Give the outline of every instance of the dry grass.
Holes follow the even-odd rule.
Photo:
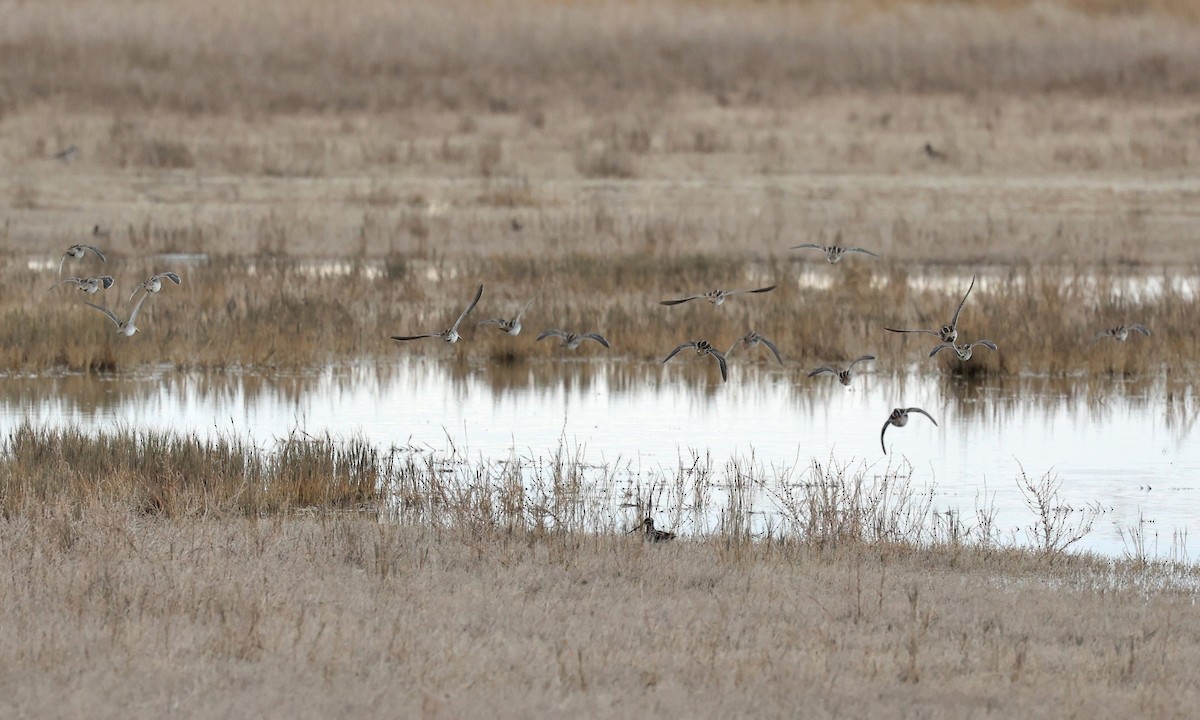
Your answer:
[[[179,369],[302,368],[343,361],[386,362],[400,355],[427,354],[490,367],[572,356],[659,361],[678,343],[705,337],[723,350],[753,328],[772,339],[781,349],[790,373],[868,353],[879,356],[878,369],[898,371],[914,366],[960,375],[1081,374],[1135,377],[1168,373],[1186,380],[1200,368],[1200,350],[1190,329],[1200,298],[1179,288],[1178,280],[1194,282],[1199,271],[1153,275],[1114,267],[984,270],[959,320],[963,340],[986,338],[1000,344],[999,353],[982,350],[967,364],[946,353],[927,359],[934,337],[885,333],[884,327],[935,328],[948,321],[970,280],[966,269],[900,267],[885,261],[850,259],[837,266],[807,264],[796,255],[743,258],[728,254],[664,257],[651,264],[639,255],[573,255],[536,261],[521,256],[454,262],[401,255],[386,259],[305,264],[288,259],[214,259],[183,269],[184,285],[168,285],[144,305],[136,338],[121,337],[101,314],[81,304],[82,293],[66,286],[47,292],[55,276],[53,270],[0,269],[1,368],[19,372],[54,370],[109,372],[165,364]],[[441,331],[459,314],[477,283],[485,284],[484,300],[462,329],[466,341],[450,347],[436,339],[399,344],[389,335]],[[102,267],[118,277],[118,286],[95,298],[121,308],[134,281],[167,267],[114,258]],[[588,344],[574,352],[559,350],[556,341],[534,342],[539,331],[550,328],[601,332],[614,344],[610,351]],[[768,294],[733,297],[719,308],[701,300],[669,308],[658,301],[715,288],[752,288],[776,283],[780,288]],[[511,317],[532,298],[521,336],[512,337],[476,323],[488,317]],[[1148,325],[1153,336],[1089,343],[1093,335],[1116,324]]]
[[[1189,676],[1197,634],[1195,568],[1139,558],[1114,561],[1062,553],[1080,527],[1059,514],[1053,479],[1024,480],[1032,497],[1029,551],[999,544],[986,507],[973,519],[932,513],[932,492],[914,488],[901,467],[873,477],[831,464],[776,474],[735,460],[718,469],[704,456],[627,484],[629,509],[615,508],[623,471],[580,464],[569,455],[468,464],[457,454],[373,453],[357,444],[292,438],[270,453],[244,444],[122,432],[95,437],[22,428],[6,439],[0,461],[0,544],[9,570],[0,579],[5,606],[0,710],[7,714],[64,714],[86,706],[89,716],[274,714],[296,716],[413,714],[527,716],[551,711],[625,716],[646,704],[691,716],[776,715],[802,705],[819,716],[911,713],[942,718],[992,713],[1028,716],[1187,716],[1197,697]],[[665,546],[622,534],[653,503],[660,521],[718,511],[718,523]],[[767,532],[749,528],[765,491],[773,494],[781,511]]]
[[[809,716],[984,716],[1189,717],[1198,697],[1191,679],[1197,635],[1195,577],[1159,567],[1143,568],[1082,558],[1048,561],[1020,554],[949,547],[917,553],[902,547],[849,547],[820,551],[784,543],[741,543],[715,538],[652,547],[636,538],[604,535],[505,533],[405,525],[353,513],[261,519],[195,518],[166,522],[99,505],[72,511],[50,503],[36,513],[0,520],[0,542],[9,571],[0,576],[0,597],[5,598],[0,709],[6,714],[46,716],[85,712],[89,717],[216,716],[323,717],[349,711],[357,716],[522,717],[560,713],[622,718],[646,709],[694,717],[778,716],[802,707]]]
[[[561,95],[592,108],[605,108],[624,97],[651,98],[698,92],[727,104],[771,104],[781,93],[794,98],[813,91],[1034,92],[1071,88],[1091,94],[1193,93],[1200,88],[1196,27],[1177,18],[1198,19],[1194,5],[1184,0],[1145,1],[1077,0],[1058,5],[995,0],[977,3],[889,2],[718,3],[664,2],[631,5],[617,2],[547,3],[519,0],[496,2],[395,3],[363,0],[331,6],[316,2],[248,6],[229,0],[146,4],[124,0],[4,4],[0,49],[6,70],[0,114],[50,101],[79,108],[219,114],[390,111],[417,107],[537,115]]]

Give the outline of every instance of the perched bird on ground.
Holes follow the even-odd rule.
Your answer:
[[[934,148],[930,142],[926,142],[923,149],[926,156],[931,159],[939,161],[944,161],[948,158],[946,154]]]
[[[663,542],[675,539],[677,534],[671,532],[655,529],[653,517],[646,517],[643,521],[626,533],[631,534],[639,529],[644,528],[645,532],[644,536],[646,540],[653,542]]]

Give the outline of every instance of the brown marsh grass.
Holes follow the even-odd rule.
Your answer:
[[[145,4],[123,0],[55,1],[44,3],[5,2],[1,8],[6,21],[0,36],[7,71],[0,113],[10,113],[48,102],[89,110],[122,108],[129,115],[155,110],[214,115],[404,111],[413,107],[537,116],[554,108],[556,97],[597,110],[615,102],[700,94],[726,104],[766,104],[832,90],[977,93],[990,92],[1038,93],[1066,88],[1088,94],[1195,93],[1200,87],[1200,52],[1195,44],[1197,9],[1188,0],[1080,0],[1033,4],[1017,0],[989,0],[971,3],[885,1],[772,3],[664,2],[631,5],[617,2],[546,3],[533,0],[422,2],[353,1],[333,6],[311,1],[280,6],[247,5],[229,0]],[[166,158],[186,158],[164,144]]]
[[[663,258],[652,264],[639,255],[597,257],[576,255],[534,261],[521,257],[499,257],[469,263],[396,256],[384,261],[301,262],[288,259],[213,258],[183,270],[184,284],[167,286],[144,305],[135,338],[121,337],[100,313],[81,304],[82,293],[65,286],[48,293],[54,270],[10,267],[0,272],[5,293],[0,294],[0,366],[11,372],[58,370],[100,372],[166,365],[180,369],[309,368],[342,361],[389,362],[401,356],[431,355],[473,365],[509,365],[571,357],[659,361],[680,342],[704,338],[723,350],[752,329],[778,344],[791,373],[868,353],[878,355],[877,369],[898,371],[911,366],[955,374],[1018,375],[1025,374],[1195,377],[1200,347],[1191,327],[1200,299],[1178,283],[1195,283],[1200,271],[1151,275],[1115,267],[983,269],[959,321],[963,340],[990,339],[1001,347],[996,354],[981,348],[967,364],[947,353],[928,359],[935,337],[886,333],[884,327],[937,328],[949,320],[975,268],[910,268],[876,260],[832,266],[801,262],[793,255],[756,258],[696,255]],[[466,340],[452,346],[435,339],[400,344],[388,339],[393,334],[440,331],[454,321],[477,284],[485,284],[483,300],[461,330]],[[94,298],[122,309],[131,285],[162,266],[114,258],[103,267],[120,277],[116,287]],[[714,288],[749,288],[779,284],[770,294],[735,296],[717,308],[702,300],[668,308],[659,301]],[[613,344],[611,351],[588,344],[575,351],[560,350],[556,341],[534,342],[539,331],[550,328],[604,334]],[[532,298],[521,336],[513,337],[476,323],[488,317],[511,316]],[[1152,329],[1152,337],[1132,336],[1128,342],[1090,341],[1102,329],[1138,322]],[[762,361],[749,353],[734,357],[734,363]]]
[[[718,478],[735,490],[757,483],[786,491],[785,516],[794,520],[753,541],[736,521],[663,546],[645,543],[612,516],[595,532],[580,529],[599,520],[592,480],[607,478],[561,454],[518,483],[512,465],[458,466],[453,456],[390,464],[328,440],[288,440],[273,454],[245,445],[128,433],[85,439],[72,432],[22,429],[7,438],[0,466],[0,543],[9,571],[0,576],[4,713],[44,715],[86,705],[89,716],[224,715],[231,711],[309,717],[348,710],[363,716],[490,714],[508,718],[563,711],[623,717],[647,705],[698,717],[788,714],[801,705],[817,716],[919,713],[933,718],[981,714],[1187,717],[1197,698],[1190,674],[1196,634],[1196,569],[1168,563],[1019,550],[990,541],[986,507],[973,520],[931,519],[927,496],[906,484],[900,468],[882,485],[842,468],[815,466],[789,478],[769,478],[750,463],[715,469],[706,457],[661,477],[637,502],[689,485],[701,494]],[[297,502],[294,472],[315,467],[317,502]],[[347,506],[344,466],[370,487]],[[1053,524],[1053,488],[1025,478],[1047,507]],[[399,494],[391,503],[372,493],[382,485]],[[753,510],[733,498],[729,512]]]

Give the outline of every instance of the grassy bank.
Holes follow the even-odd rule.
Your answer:
[[[399,449],[381,455],[352,442],[292,437],[270,452],[242,444],[130,432],[99,436],[21,428],[6,439],[0,457],[0,543],[9,572],[0,575],[3,601],[0,708],[7,714],[58,714],[85,707],[90,716],[226,715],[230,712],[308,717],[349,710],[364,716],[525,716],[563,711],[622,717],[647,708],[706,717],[786,714],[800,705],[815,716],[899,714],[950,717],[999,714],[1186,717],[1197,698],[1189,670],[1200,627],[1195,615],[1196,569],[1137,557],[1118,561],[1064,552],[1084,526],[1062,514],[1052,479],[1024,478],[1032,497],[1029,547],[999,544],[984,507],[968,518],[931,513],[931,495],[911,485],[902,467],[870,478],[846,468],[816,464],[779,477],[737,461],[716,467],[705,457],[624,486],[626,509],[612,506],[623,483],[618,469],[583,465],[566,453],[538,460],[517,457],[480,464]],[[668,544],[651,544],[624,532],[649,508],[669,528],[720,493],[716,524]],[[767,533],[746,524],[764,491],[782,508]]]
[[[652,546],[635,537],[414,526],[345,513],[265,518],[193,517],[166,521],[94,504],[77,511],[49,503],[36,512],[0,519],[0,542],[9,571],[0,576],[0,596],[5,599],[0,706],[7,715],[53,715],[85,710],[90,717],[226,716],[230,713],[318,718],[349,710],[358,716],[521,717],[563,712],[622,718],[645,710],[708,717],[788,715],[800,706],[813,717],[888,715],[1063,717],[1189,716],[1198,699],[1190,670],[1200,628],[1196,621],[1194,577],[1164,568],[959,547],[843,546],[821,550],[782,542],[742,543],[725,537]]]

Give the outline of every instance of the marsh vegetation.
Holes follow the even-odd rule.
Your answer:
[[[871,352],[876,373],[929,370],[980,413],[987,384],[1012,388],[1082,379],[1090,401],[1165,382],[1165,415],[1190,428],[1199,360],[1200,247],[1196,242],[1200,14],[1191,0],[731,2],[296,2],[0,1],[0,372],[10,384],[30,375],[66,375],[84,404],[100,404],[113,373],[300,373],[342,362],[385,368],[399,353],[485,374],[498,389],[554,378],[568,352],[532,339],[545,328],[603,332],[613,348],[580,347],[572,376],[587,379],[601,361],[653,369],[677,343],[703,338],[722,348],[754,329],[779,345],[787,378]],[[6,554],[2,708],[10,714],[280,714],[441,715],[622,714],[664,709],[683,715],[792,714],[798,706],[825,715],[1187,716],[1194,707],[1195,567],[1156,559],[1139,522],[1120,561],[1071,552],[1085,516],[1066,512],[1052,473],[1021,474],[1030,514],[1021,543],[995,529],[985,503],[971,515],[941,513],[903,471],[860,475],[849,466],[672,465],[640,480],[552,449],[529,457],[449,458],[349,437],[295,434],[266,449],[246,440],[127,428],[96,433],[19,423],[0,448],[0,546]],[[69,286],[49,291],[62,250],[95,237],[109,260],[72,263],[69,273],[114,275],[113,310],[152,272],[178,271],[183,281],[146,301],[134,338],[122,337]],[[508,316],[533,299],[519,337],[467,323],[463,342],[397,346],[388,335],[446,327],[478,284],[486,286],[478,318]],[[962,314],[963,339],[998,343],[965,363],[882,327],[940,327],[974,275],[980,280]],[[713,289],[779,284],[771,294],[669,308],[658,301]],[[662,548],[622,534],[648,512],[688,537]],[[862,246],[878,253],[827,265],[820,254],[787,251],[802,242]],[[1089,342],[1102,330],[1136,322],[1151,336]],[[768,524],[753,502],[769,493],[775,510]]]

